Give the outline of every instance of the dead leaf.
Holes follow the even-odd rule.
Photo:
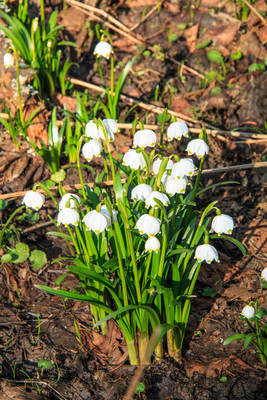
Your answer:
[[[231,24],[227,23],[226,25],[217,23],[216,26],[212,27],[206,32],[205,36],[206,37],[201,40],[207,39],[211,39],[214,41],[223,45],[228,45],[234,41],[236,34],[237,33],[239,28],[239,24],[235,24],[231,23]]]
[[[24,109],[24,113],[23,117],[25,122],[29,118],[32,113],[36,108],[40,107],[40,110],[35,117],[32,122],[33,122],[27,129],[27,134],[30,139],[35,143],[36,143],[39,148],[41,148],[41,142],[47,146],[49,142],[48,137],[48,133],[46,127],[47,121],[44,112],[44,107],[42,103],[38,103],[40,104],[34,104],[26,105]]]
[[[194,53],[196,46],[196,42],[198,34],[199,24],[197,24],[185,30],[184,34],[186,41],[186,43],[189,49],[189,53]]]
[[[247,33],[240,36],[239,42],[238,44],[243,56],[247,57],[251,55],[255,57],[255,59],[264,60],[267,55],[267,52],[263,45],[260,42],[255,32],[248,31]]]
[[[190,107],[191,107],[191,105],[185,98],[180,95],[175,95],[177,96],[174,96],[170,107],[173,111],[186,115],[190,116],[190,114],[187,109]]]

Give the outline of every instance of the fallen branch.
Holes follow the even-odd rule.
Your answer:
[[[245,164],[233,166],[225,167],[218,168],[206,169],[201,172],[204,174],[212,174],[219,173],[232,172],[250,169],[267,168],[267,162],[257,162],[255,163]],[[19,191],[21,192],[16,192],[5,194],[0,194],[0,198],[1,200],[16,198],[24,196],[28,191]],[[110,181],[106,181],[98,183],[86,183],[91,189],[95,184],[102,187],[107,187],[113,185],[113,180],[108,180]],[[81,184],[75,184],[73,185],[64,185],[63,187],[66,191],[70,191],[75,189],[77,190],[81,189]],[[57,190],[59,187],[55,186],[49,189],[52,190]],[[127,178],[122,178],[121,180],[124,184],[127,180]],[[42,190],[38,188],[37,192],[42,193],[46,193]],[[196,171],[194,175],[198,175]]]

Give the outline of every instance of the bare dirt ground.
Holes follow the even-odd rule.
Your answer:
[[[226,130],[235,129],[248,134],[233,136],[222,133],[209,135],[210,152],[205,168],[208,169],[266,161],[266,72],[248,70],[249,65],[266,61],[267,26],[252,10],[246,21],[236,18],[241,6],[229,1],[203,0],[197,3],[185,1],[163,1],[158,11],[156,1],[146,0],[147,9],[144,14],[144,3],[140,0],[124,0],[117,2],[103,2],[85,1],[90,5],[99,7],[129,28],[136,26],[127,37],[111,29],[116,61],[125,64],[134,54],[138,57],[122,93],[155,106],[166,107],[183,115],[191,128],[200,128],[203,120],[206,126]],[[146,387],[140,399],[213,400],[265,400],[267,391],[266,372],[253,346],[244,349],[242,340],[223,347],[223,340],[236,333],[247,332],[245,324],[239,317],[242,308],[253,299],[266,309],[266,293],[260,283],[260,273],[266,266],[267,253],[266,194],[266,168],[246,169],[203,174],[202,186],[226,180],[238,182],[211,190],[208,198],[203,196],[203,208],[207,202],[218,200],[223,211],[234,218],[236,225],[234,235],[247,247],[247,255],[243,257],[237,249],[227,242],[218,246],[221,263],[217,265],[203,265],[198,279],[181,362],[177,363],[170,359],[159,362],[155,360],[146,368],[142,380]],[[53,259],[67,252],[61,241],[46,235],[53,228],[44,226],[48,213],[55,216],[56,210],[48,202],[37,225],[30,225],[16,219],[14,223],[21,241],[27,243],[31,249],[39,248],[47,253],[48,262],[44,268],[36,272],[27,261],[21,265],[5,263],[0,268],[0,400],[52,399],[73,400],[122,399],[136,369],[128,365],[126,345],[116,324],[110,324],[109,334],[104,338],[93,332],[88,305],[58,299],[40,292],[34,284],[48,284],[52,286],[64,270],[64,263],[50,264]],[[90,33],[94,26],[96,14],[87,15],[68,1],[64,12],[61,1],[46,2],[46,14],[55,9],[59,10],[58,23],[66,25],[62,38],[75,41],[78,45],[78,49],[66,49],[66,54],[81,67],[71,71],[71,77],[98,85],[102,83],[92,53],[97,40]],[[10,194],[9,205],[13,211],[22,200],[11,193],[30,189],[37,182],[49,178],[49,171],[41,158],[29,152],[29,146],[22,142],[18,152],[6,133],[2,130],[0,142],[0,182],[2,194]],[[16,107],[16,99],[12,85],[12,76],[0,69],[0,99],[11,99],[10,106]],[[132,144],[131,132],[122,129],[115,142],[114,152],[125,153]],[[206,53],[212,49],[220,51],[224,58],[225,75],[221,65],[208,60]],[[58,106],[66,104],[75,110],[75,98],[58,94],[51,101]],[[132,122],[135,113],[125,116],[131,106],[125,100],[121,104],[121,121]],[[157,124],[157,114],[138,108],[138,112],[151,124]],[[253,4],[255,9],[266,16],[266,2],[260,0]],[[65,184],[78,183],[78,176],[70,168]],[[48,369],[38,366],[39,360],[48,360],[52,363]],[[239,48],[244,56],[239,61],[231,57]],[[6,209],[0,215],[2,222],[6,221],[10,212]],[[30,99],[30,104],[40,104],[39,98]],[[74,278],[63,283],[75,287]],[[107,80],[109,76],[109,66],[107,61],[105,68]],[[174,144],[170,152],[183,150]],[[211,40],[209,47],[203,47],[203,42]],[[93,177],[85,171],[87,182]],[[75,323],[81,333],[78,340]],[[151,10],[151,15],[143,21],[144,16]],[[84,91],[82,87],[76,85],[75,90]],[[90,91],[93,100],[98,93]],[[216,80],[210,77],[215,70]],[[97,169],[100,165],[96,163],[91,165]],[[119,75],[120,68],[118,64],[116,70]]]

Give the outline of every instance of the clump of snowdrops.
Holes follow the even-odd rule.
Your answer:
[[[161,331],[155,351],[157,357],[162,358],[165,351],[176,360],[180,358],[187,324],[195,285],[202,263],[219,262],[218,252],[210,241],[216,239],[227,239],[233,242],[244,252],[244,247],[235,239],[230,236],[234,227],[233,219],[221,212],[214,200],[203,211],[197,202],[200,195],[210,188],[198,189],[205,158],[209,151],[204,128],[199,138],[188,141],[186,150],[189,156],[181,158],[176,154],[164,156],[163,139],[167,109],[163,117],[158,154],[155,149],[157,137],[154,131],[144,128],[140,121],[133,121],[133,148],[123,155],[122,163],[112,157],[112,143],[118,130],[116,121],[111,119],[91,119],[85,127],[85,134],[80,138],[77,148],[77,166],[81,184],[81,192],[63,194],[59,204],[45,186],[40,185],[56,204],[58,211],[56,224],[60,230],[49,234],[63,237],[68,243],[70,251],[68,271],[77,277],[81,290],[66,291],[41,285],[37,286],[48,293],[89,303],[96,328],[106,334],[108,327],[108,321],[112,318],[116,321],[123,333],[127,343],[130,363],[135,366],[143,360],[149,339],[157,326],[161,326]],[[83,181],[80,160],[80,151],[89,163],[93,157],[102,157],[105,169],[95,180],[93,187]],[[187,140],[189,134],[187,124],[174,120],[167,129],[167,140]],[[39,209],[45,198],[35,190],[26,194],[23,203],[28,207]],[[111,187],[102,183],[105,179],[111,183]]]

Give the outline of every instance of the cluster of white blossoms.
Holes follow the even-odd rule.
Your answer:
[[[100,140],[105,140],[105,136],[103,131],[101,127],[96,124],[92,119],[85,125],[85,134],[90,140],[82,146],[82,153],[85,158],[89,163],[94,156],[100,157],[102,148],[102,143],[101,145]],[[103,123],[107,131],[108,139],[112,143],[114,140],[114,134],[119,131],[117,122],[112,119],[103,119]]]

